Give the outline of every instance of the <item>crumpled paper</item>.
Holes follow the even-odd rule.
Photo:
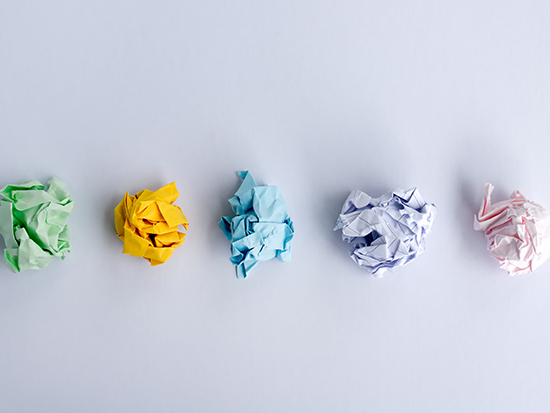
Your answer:
[[[179,195],[174,181],[154,192],[145,189],[133,196],[126,194],[114,211],[117,236],[124,242],[123,253],[133,256],[146,258],[153,267],[166,262],[172,255],[175,249],[184,243],[185,234],[177,230],[180,224],[187,230],[189,223],[179,206],[173,204]]]
[[[484,197],[478,216],[474,216],[474,229],[485,232],[487,248],[491,253],[501,264],[501,268],[507,271],[510,276],[532,272],[550,256],[550,217],[547,211],[540,205],[526,199],[522,193],[516,190],[510,197],[510,199],[492,204],[491,197],[494,187],[487,182]]]
[[[57,257],[65,258],[67,253],[71,251],[69,226],[65,223],[73,209],[73,202],[68,192],[64,189],[65,183],[53,176],[47,183],[46,187],[36,180],[27,181],[19,185],[8,185],[0,190],[0,195],[3,199],[0,203],[0,233],[4,240],[5,246],[3,263],[13,272],[18,272],[33,269],[41,269],[48,265],[50,261]]]
[[[361,267],[368,271],[376,277],[381,277],[386,270],[409,263],[425,250],[425,237],[429,233],[436,214],[436,205],[426,203],[417,189],[413,188],[407,191],[397,189],[378,198],[373,198],[360,190],[352,191],[345,202],[334,230],[342,230],[342,239],[352,245],[349,256]]]
[[[288,214],[286,202],[277,186],[258,186],[249,171],[242,171],[237,173],[243,180],[240,187],[235,194],[229,201],[235,214],[235,217],[222,217],[219,226],[231,244],[231,256],[230,260],[236,267],[237,278],[247,278],[249,272],[261,261],[265,261],[275,257],[284,262],[289,262],[291,258],[291,241],[294,235],[293,223]]]

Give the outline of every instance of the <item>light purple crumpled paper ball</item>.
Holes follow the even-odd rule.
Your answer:
[[[425,237],[429,233],[436,214],[436,205],[426,203],[416,188],[406,191],[399,189],[389,192],[378,198],[373,198],[363,192],[358,190],[351,192],[344,204],[334,230],[342,229],[342,239],[351,244],[350,256],[360,267],[370,272],[376,277],[381,277],[386,270],[405,265],[413,260],[425,250]]]

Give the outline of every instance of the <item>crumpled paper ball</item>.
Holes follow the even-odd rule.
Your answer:
[[[351,244],[350,256],[359,266],[377,277],[381,277],[386,270],[409,263],[425,250],[425,237],[429,233],[436,214],[436,205],[426,203],[417,189],[413,188],[407,191],[397,189],[378,198],[373,198],[360,190],[352,191],[345,202],[334,230],[342,230],[342,239]]]
[[[35,180],[25,182],[19,185],[8,185],[0,190],[0,195],[3,199],[0,203],[0,232],[5,242],[4,258],[3,262],[13,273],[32,269],[42,269],[52,260],[56,257],[65,258],[67,253],[71,251],[69,226],[65,223],[73,209],[73,202],[68,192],[64,189],[65,183],[53,176],[45,186]]]
[[[550,217],[547,211],[540,205],[526,199],[522,193],[516,190],[510,197],[510,199],[492,204],[491,197],[494,187],[487,182],[484,197],[478,216],[474,216],[474,229],[485,232],[487,248],[491,253],[501,264],[501,268],[507,271],[510,276],[532,272],[550,256]]]
[[[249,171],[242,171],[237,173],[243,180],[239,189],[229,201],[235,214],[235,217],[222,217],[219,226],[231,244],[231,256],[230,261],[236,266],[237,278],[246,278],[248,274],[260,261],[264,261],[275,258],[288,263],[291,259],[291,241],[294,235],[293,223],[288,214],[286,202],[277,186],[258,186]]]
[[[174,181],[154,192],[145,189],[133,196],[126,194],[114,211],[117,236],[124,242],[123,253],[137,257],[142,257],[149,261],[152,266],[160,265],[168,260],[172,255],[176,248],[182,245],[186,234],[178,231],[178,226],[182,225],[187,231],[189,223],[179,206],[173,204],[179,195]]]

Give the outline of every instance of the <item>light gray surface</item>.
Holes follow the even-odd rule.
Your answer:
[[[190,1],[46,1],[0,0],[0,185],[56,175],[65,181],[76,202],[70,221],[74,247],[66,262],[56,261],[43,271],[15,275],[0,267],[0,412],[547,412],[549,403],[550,321],[550,264],[544,264],[536,274],[509,279],[485,250],[483,235],[471,228],[487,180],[495,185],[498,198],[520,188],[528,198],[550,207],[549,163],[550,111],[550,3],[546,1]],[[414,263],[376,280],[354,265],[333,226],[349,190],[360,189],[377,196],[393,188],[418,186],[426,200],[439,208],[426,252]],[[293,261],[287,265],[276,261],[260,264],[248,279],[239,282],[229,261],[229,244],[215,225],[222,214],[231,213],[227,200],[240,185],[235,171],[249,168],[260,182],[280,185],[296,227]],[[122,244],[114,235],[112,211],[125,192],[152,189],[175,180],[182,195],[178,201],[191,223],[186,243],[166,265],[151,269],[146,261],[122,255]]]

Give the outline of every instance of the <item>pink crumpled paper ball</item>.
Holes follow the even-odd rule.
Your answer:
[[[501,264],[501,268],[507,271],[510,276],[532,272],[550,256],[550,215],[542,206],[526,199],[520,191],[513,192],[510,199],[493,204],[491,202],[491,194],[494,188],[491,184],[487,183],[485,187],[485,195],[478,215],[474,221],[474,229],[485,233],[487,248],[491,253]]]

